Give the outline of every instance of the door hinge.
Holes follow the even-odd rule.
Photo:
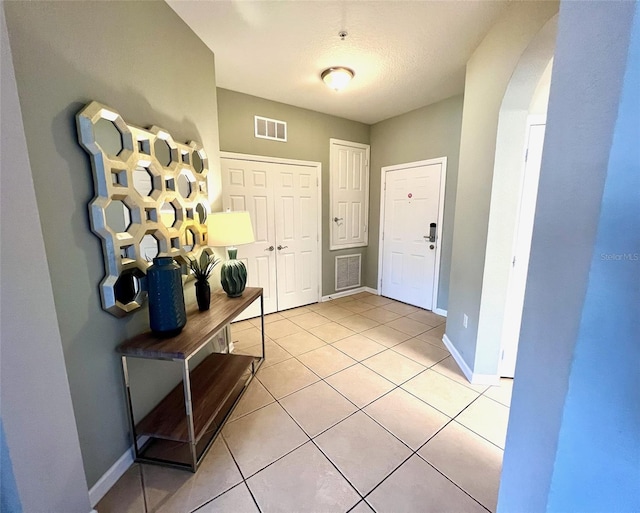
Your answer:
[[[516,258],[514,255],[512,262],[512,267],[515,267],[516,262]]]
[[[319,186],[319,179],[317,176],[316,181],[316,185]]]
[[[527,147],[525,154],[525,162],[529,161],[528,160],[528,156],[529,150]]]

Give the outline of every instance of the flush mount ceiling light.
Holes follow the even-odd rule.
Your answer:
[[[349,68],[343,67],[333,67],[326,69],[320,74],[323,81],[327,86],[336,91],[344,89],[355,75],[354,71]]]

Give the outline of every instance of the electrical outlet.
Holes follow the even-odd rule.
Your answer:
[[[468,316],[465,314],[463,314],[463,327],[466,328],[468,327]]]

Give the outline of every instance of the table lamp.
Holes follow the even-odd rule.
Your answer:
[[[210,214],[207,219],[208,229],[208,245],[216,247],[227,247],[229,259],[221,265],[221,285],[229,297],[240,297],[245,289],[247,278],[247,271],[243,262],[236,259],[237,255],[237,245],[252,243],[255,239],[249,213],[245,211],[227,212]]]

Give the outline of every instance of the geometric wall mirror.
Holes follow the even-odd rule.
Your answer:
[[[153,258],[159,255],[174,257],[183,266],[207,245],[206,219],[210,211],[207,186],[208,159],[202,145],[196,142],[176,143],[168,132],[155,126],[146,130],[127,124],[116,111],[94,101],[86,105],[76,116],[79,142],[90,155],[95,195],[89,206],[91,229],[101,239],[105,266],[105,276],[100,285],[100,292],[103,309],[118,317],[140,308],[147,296],[141,283]]]

